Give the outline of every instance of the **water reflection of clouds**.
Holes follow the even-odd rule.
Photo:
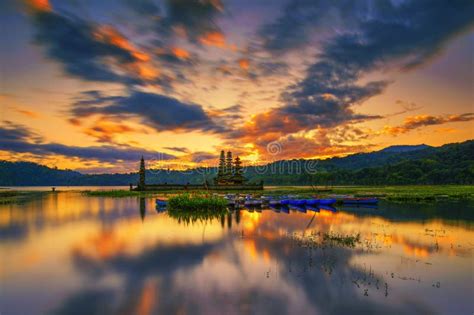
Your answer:
[[[377,215],[360,215],[356,213],[336,212],[278,214],[270,211],[255,212],[241,211],[210,222],[184,225],[169,217],[165,213],[157,214],[154,210],[153,200],[84,198],[76,194],[28,206],[24,209],[10,206],[8,219],[2,218],[1,232],[20,225],[26,232],[21,236],[0,236],[2,240],[1,249],[16,247],[7,260],[2,274],[12,274],[10,281],[16,280],[14,263],[35,286],[39,286],[38,270],[60,275],[64,281],[72,284],[67,292],[54,296],[50,302],[60,300],[54,308],[57,314],[140,314],[174,313],[213,314],[271,313],[275,314],[380,312],[387,313],[408,312],[415,309],[421,312],[434,312],[422,298],[415,300],[395,292],[386,299],[384,295],[384,283],[389,282],[390,290],[401,284],[391,283],[403,274],[397,274],[393,280],[389,274],[369,272],[366,268],[378,266],[377,260],[385,262],[379,266],[385,267],[393,255],[423,259],[433,256],[438,259],[433,266],[447,264],[448,255],[462,255],[469,258],[469,250],[465,247],[473,232],[462,224],[446,226],[441,219],[421,222],[402,221]],[[288,235],[329,231],[347,234],[360,232],[365,240],[378,245],[368,252],[336,247],[311,250],[297,246]],[[457,272],[464,274],[470,271],[456,259]],[[63,265],[58,268],[50,260],[58,256]],[[448,277],[452,271],[443,269],[443,276]],[[7,208],[2,206],[0,212],[3,216]],[[28,237],[34,231],[35,238]],[[369,296],[363,295],[366,288]]]
[[[162,313],[172,313],[180,310],[185,313],[202,314],[221,314],[260,313],[287,314],[346,313],[350,310],[369,312],[382,311],[386,313],[396,313],[403,310],[397,308],[393,309],[363,297],[352,281],[356,279],[363,279],[366,274],[349,263],[353,253],[350,249],[330,248],[309,253],[307,249],[296,246],[287,238],[276,238],[269,230],[276,228],[271,224],[264,224],[261,219],[262,225],[258,225],[258,232],[247,237],[224,237],[215,242],[198,245],[171,245],[148,248],[138,255],[130,255],[120,252],[113,256],[103,257],[99,261],[89,256],[83,256],[77,252],[73,254],[76,267],[82,272],[96,276],[115,272],[125,279],[127,292],[143,292],[134,298],[128,297],[119,300],[115,308],[108,311],[147,309],[153,314]],[[150,291],[155,293],[159,300],[145,303],[149,299]],[[152,284],[146,284],[154,278],[160,279]],[[384,281],[372,275],[373,281]],[[114,296],[120,296],[119,292],[114,292]],[[244,214],[241,220],[247,219]],[[151,285],[154,289],[146,289]]]

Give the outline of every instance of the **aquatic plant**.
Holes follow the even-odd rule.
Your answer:
[[[341,234],[328,232],[329,233],[323,233],[319,232],[306,236],[293,235],[291,238],[300,246],[303,247],[314,248],[332,246],[336,246],[354,248],[357,244],[361,243],[360,234],[348,235]]]
[[[192,223],[198,221],[207,221],[222,217],[227,213],[227,201],[222,197],[204,194],[190,194],[187,193],[169,197],[167,207],[169,216],[178,219],[179,222]]]
[[[323,237],[323,242],[340,245],[348,247],[355,247],[359,242],[360,244],[360,235],[359,233],[355,235],[346,235],[334,233],[324,233],[322,239]]]
[[[0,204],[18,204],[34,200],[38,198],[41,198],[52,192],[42,191],[22,191],[10,190],[6,190],[4,191],[0,191]]]
[[[185,193],[173,196],[168,199],[168,210],[174,210],[181,209],[187,211],[196,211],[219,210],[226,209],[227,205],[227,201],[223,198],[215,195],[201,194],[200,193],[194,194]]]

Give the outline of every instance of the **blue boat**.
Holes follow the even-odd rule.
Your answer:
[[[156,206],[161,207],[166,207],[167,203],[165,200],[157,199],[156,200]]]
[[[273,199],[269,201],[269,205],[272,206],[277,206],[281,204],[281,201],[279,200],[275,200]]]
[[[287,205],[291,202],[290,201],[289,199],[282,199],[281,201],[280,199],[280,204],[283,205]]]
[[[378,203],[378,199],[376,198],[347,198],[343,199],[343,204],[348,205],[375,205]]]
[[[305,199],[306,205],[310,205],[314,206],[319,205],[330,205],[336,203],[336,199]]]
[[[335,204],[337,200],[335,199],[319,199],[318,205],[331,205]]]
[[[289,204],[295,206],[304,206],[306,202],[306,200],[302,199],[291,199],[290,201],[289,199]]]

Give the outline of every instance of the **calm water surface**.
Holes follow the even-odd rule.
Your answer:
[[[86,197],[77,192],[63,192],[21,205],[0,205],[0,314],[5,315],[54,314],[298,314],[352,314],[356,313],[411,314],[472,314],[474,310],[473,288],[474,210],[472,206],[463,204],[408,205],[381,204],[378,209],[340,208],[336,211],[278,213],[267,209],[260,212],[243,210],[206,222],[185,222],[155,210],[153,199],[125,198],[121,199]],[[316,240],[328,232],[349,235],[360,234],[361,243],[354,248],[343,246],[297,241],[302,238]]]

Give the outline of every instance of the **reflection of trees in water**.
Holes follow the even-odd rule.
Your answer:
[[[178,312],[198,314],[215,313],[256,313],[291,314],[295,311],[338,314],[357,313],[373,313],[396,314],[416,308],[429,313],[422,305],[386,305],[385,295],[390,299],[388,282],[383,276],[375,274],[370,266],[350,264],[351,259],[357,254],[363,254],[357,249],[351,249],[338,246],[302,247],[285,235],[274,237],[276,226],[267,225],[261,233],[242,238],[229,235],[213,243],[176,245],[149,247],[138,255],[123,253],[97,260],[74,252],[73,260],[77,270],[91,276],[91,283],[107,275],[120,275],[124,280],[124,287],[109,288],[93,285],[70,297],[60,308],[58,314],[93,314],[137,314],[143,303],[152,296],[151,314],[169,314]],[[249,254],[243,245],[247,242],[251,242],[258,257],[249,259]],[[225,225],[239,214],[235,213],[220,215]],[[89,297],[87,303],[81,304],[85,297]],[[230,300],[228,296],[235,296],[240,298]],[[265,272],[255,273],[266,268]]]
[[[146,213],[146,207],[145,198],[139,198],[140,211],[140,215],[143,222],[144,221]]]
[[[210,222],[216,219],[221,219],[221,225],[223,219],[225,224],[225,217],[228,212],[226,209],[207,209],[190,211],[186,210],[178,209],[174,209],[172,210],[168,210],[168,216],[178,221],[178,223],[191,224],[196,222],[200,222],[204,223],[206,222]]]

